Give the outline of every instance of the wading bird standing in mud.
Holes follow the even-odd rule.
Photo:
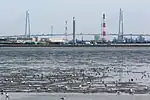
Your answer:
[[[120,95],[122,93],[119,91],[117,91],[117,95]]]
[[[62,100],[66,100],[65,96],[63,97],[59,98]]]
[[[132,89],[129,89],[129,94],[133,94],[132,95],[136,92]]]
[[[2,88],[1,93],[1,95],[5,94],[2,92],[4,92]]]
[[[6,99],[9,99],[9,96],[7,92],[5,94]]]

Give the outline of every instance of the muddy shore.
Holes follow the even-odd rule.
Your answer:
[[[97,68],[78,69],[72,68],[63,69],[57,68],[45,68],[41,69],[23,68],[9,68],[1,67],[0,70],[0,89],[5,91],[6,92],[39,92],[60,93],[115,93],[118,91],[123,93],[127,93],[131,92],[128,90],[133,89],[135,94],[146,94],[150,92],[150,87],[141,83],[140,81],[138,82],[134,80],[136,79],[130,79],[127,81],[122,80],[124,79],[119,78],[115,79],[115,74],[122,73],[130,74],[131,73],[140,73],[143,78],[146,77],[150,77],[144,74],[147,72],[139,72],[125,71],[111,67]]]

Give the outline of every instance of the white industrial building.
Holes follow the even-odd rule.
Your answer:
[[[17,38],[17,43],[25,43],[30,42],[34,42],[33,39],[34,38]]]
[[[65,39],[57,38],[53,38],[49,39],[50,42],[57,43],[65,43],[67,41]]]

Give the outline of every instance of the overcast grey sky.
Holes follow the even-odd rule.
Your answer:
[[[148,0],[0,0],[0,10],[1,14],[0,19],[0,35],[5,35],[24,34],[25,14],[25,12],[28,8],[30,11],[31,29],[31,33],[34,34],[41,32],[46,33],[50,32],[50,28],[52,24],[54,27],[54,32],[57,33],[64,33],[64,21],[68,19],[68,30],[71,34],[72,30],[72,17],[75,16],[76,18],[76,32],[96,33],[100,33],[100,28],[102,11],[106,13],[107,23],[107,31],[113,33],[118,32],[118,26],[119,8],[122,8],[124,12],[124,29],[126,33],[131,32],[136,32],[140,33],[141,32],[150,33],[150,1]]]

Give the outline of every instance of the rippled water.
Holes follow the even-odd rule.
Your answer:
[[[116,67],[123,63],[124,64],[127,66],[138,66],[142,67],[145,66],[149,66],[150,62],[150,48],[86,48],[82,47],[84,48],[0,48],[0,67],[46,67],[66,67],[64,68],[71,67],[89,67],[106,66],[113,65],[111,66],[116,66]]]

